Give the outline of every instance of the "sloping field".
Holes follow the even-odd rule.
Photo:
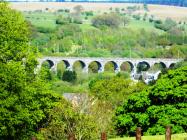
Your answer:
[[[42,10],[46,10],[44,9],[48,8],[52,11],[54,11],[58,9],[64,9],[66,8],[71,9],[77,5],[81,5],[83,6],[85,10],[99,11],[103,12],[107,11],[112,7],[113,9],[118,8],[125,8],[129,6],[136,5],[143,7],[142,4],[137,4],[119,3],[78,3],[72,2],[74,3],[68,2],[27,2],[17,2],[15,3],[11,3],[12,7],[18,10],[25,11]],[[183,7],[170,6],[156,5],[150,5],[148,6],[149,10],[148,14],[150,15],[154,15],[159,18],[164,18],[169,17],[174,19],[178,21],[182,20],[183,21],[187,21],[187,8]],[[138,11],[135,12],[137,13],[144,13],[146,12],[141,9]]]

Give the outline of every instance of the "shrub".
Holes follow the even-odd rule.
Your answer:
[[[93,14],[94,16],[93,11],[86,11],[85,14],[87,16],[93,16]]]
[[[160,20],[155,20],[154,23],[157,24],[162,24],[162,21]]]
[[[50,33],[54,32],[54,29],[42,27],[37,27],[37,31],[41,33]]]
[[[96,122],[95,123],[95,118],[88,114],[84,113],[80,111],[82,108],[78,109],[80,108],[74,104],[73,105],[68,102],[64,99],[60,99],[62,100],[57,104],[55,108],[50,111],[50,119],[47,125],[47,127],[40,130],[41,135],[46,139],[52,139],[65,140],[69,136],[72,134],[74,134],[76,139],[85,140],[96,140],[98,136],[98,126]],[[77,100],[73,101],[76,102]]]
[[[70,10],[69,9],[65,9],[64,12],[69,13],[70,13]]]
[[[166,31],[170,30],[171,29],[177,25],[175,21],[174,22],[171,18],[167,18],[164,22],[163,24],[161,20],[156,20],[154,26],[159,29]]]
[[[105,14],[97,16],[92,19],[92,25],[96,27],[106,26],[113,27],[119,27],[122,22],[121,18],[118,14],[112,13],[108,14]]]
[[[64,71],[62,78],[63,81],[72,82],[73,82],[77,79],[77,75],[75,71],[65,70],[67,71]]]
[[[78,24],[82,24],[83,22],[81,18],[79,17],[74,17],[73,22],[73,23]]]
[[[149,18],[149,22],[153,22],[155,20],[153,18]]]
[[[141,17],[138,13],[137,15],[133,15],[133,18],[137,20],[140,20],[141,18]]]
[[[63,25],[67,24],[71,22],[71,18],[67,17],[67,18],[62,17],[64,16],[59,16],[56,20],[56,24]]]
[[[60,12],[58,13],[63,12],[64,12],[64,9],[58,9],[57,12]]]

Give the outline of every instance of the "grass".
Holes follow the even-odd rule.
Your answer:
[[[80,28],[84,31],[90,30],[94,29],[93,30],[95,29],[96,30],[98,29],[96,28],[90,24],[80,24]]]
[[[154,24],[147,21],[139,20],[131,19],[129,25],[126,27],[131,28],[137,30],[141,29],[150,30],[154,30],[158,32],[159,33],[163,33],[163,31],[158,29],[154,27]]]
[[[24,12],[24,15],[28,21],[30,21],[32,24],[33,25],[37,27],[42,27],[54,29],[56,26],[55,20],[56,20],[58,16],[62,14],[67,16],[67,13],[61,13],[43,12]],[[137,30],[140,29],[144,28],[146,30],[154,30],[158,32],[158,33],[162,33],[164,32],[160,30],[155,28],[153,23],[151,23],[147,21],[131,19],[129,25],[126,27]],[[91,21],[92,17],[90,17],[86,20],[83,19],[84,23],[80,25],[80,26],[83,31],[91,29],[96,29],[95,27],[91,26]],[[84,19],[84,16],[83,17]]]
[[[30,21],[32,24],[33,25],[37,27],[43,27],[50,28],[54,29],[56,26],[55,19],[56,21],[57,15],[55,13],[51,13],[39,12],[34,12],[28,13],[30,12],[25,12],[24,15],[28,21]]]
[[[144,136],[143,135],[142,140],[165,140],[165,136],[163,135],[157,135],[155,136]],[[176,134],[172,135],[172,136],[171,140],[185,140],[186,137],[187,139],[187,133],[182,133],[184,134]],[[118,138],[110,139],[108,140],[135,140],[135,137],[126,137],[122,138]]]

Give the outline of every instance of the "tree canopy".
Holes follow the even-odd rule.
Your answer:
[[[105,14],[97,16],[92,19],[92,25],[96,27],[106,26],[113,27],[119,27],[122,22],[122,19],[121,18],[118,14],[112,13],[108,14]]]
[[[101,100],[110,101],[111,104],[115,106],[119,105],[120,104],[130,95],[134,92],[142,91],[146,86],[142,83],[133,83],[133,81],[126,79],[121,76],[117,76],[113,78],[109,78],[105,77],[100,79],[95,79],[90,82],[89,87],[92,95],[93,95],[99,99]]]
[[[11,9],[7,3],[1,1],[0,6],[0,64],[0,122],[0,139],[7,140],[25,139],[29,139],[37,133],[38,129],[45,126],[46,122],[48,118],[48,112],[55,104],[59,99],[59,97],[51,91],[49,89],[48,84],[41,80],[34,72],[37,62],[35,58],[35,48],[29,45],[29,29],[27,23],[24,19],[19,12]]]
[[[149,134],[153,135],[160,134],[165,134],[165,125],[171,125],[173,133],[182,133],[187,131],[187,83],[187,65],[178,69],[168,71],[168,73],[164,75],[157,81],[155,85],[151,86],[150,88],[139,93],[135,94],[131,96],[125,101],[123,105],[117,108],[116,112],[115,121],[116,129],[120,135],[134,135],[136,127],[140,126],[144,134]]]

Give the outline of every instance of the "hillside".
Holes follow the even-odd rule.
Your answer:
[[[185,11],[187,14],[187,8],[175,7],[168,7],[148,5],[117,4],[91,3],[41,3],[37,5],[37,3],[13,3],[12,7],[22,10],[25,17],[31,26],[32,30],[32,35],[31,42],[33,46],[37,46],[38,50],[42,55],[59,56],[67,56],[96,57],[116,57],[153,58],[157,57],[170,58],[186,58],[187,30]]]
[[[38,1],[39,3],[39,1],[46,2],[110,2],[119,3],[117,2],[126,3],[141,3],[152,4],[167,5],[183,6],[185,6],[183,7],[187,6],[187,1],[185,0],[27,0],[28,1],[26,2],[31,2],[35,1],[34,2]],[[26,1],[26,0],[16,0],[19,1]],[[14,0],[7,0],[10,1],[16,1]]]
[[[73,9],[76,5],[80,5],[83,6],[86,11],[90,11],[90,10],[94,11],[98,11],[105,12],[109,10],[112,6],[113,9],[118,8],[125,8],[129,6],[134,6],[134,5],[138,6],[142,6],[142,4],[138,4],[122,3],[91,3],[83,2],[85,3],[77,2],[72,3],[68,2],[63,3],[55,2],[40,3],[34,2],[25,3],[23,2],[19,3],[15,2],[16,3],[11,3],[12,7],[15,9],[22,11],[29,11],[40,10],[44,10],[47,8],[51,9],[51,11],[54,11],[58,9],[64,9],[62,8]],[[187,21],[187,17],[186,12],[187,14],[187,8],[183,7],[170,6],[156,5],[151,5],[150,3],[149,8],[149,13],[155,16],[162,18],[170,17],[171,18],[180,21],[178,20],[183,20]],[[138,12],[142,12],[141,8],[140,11],[136,11]]]

